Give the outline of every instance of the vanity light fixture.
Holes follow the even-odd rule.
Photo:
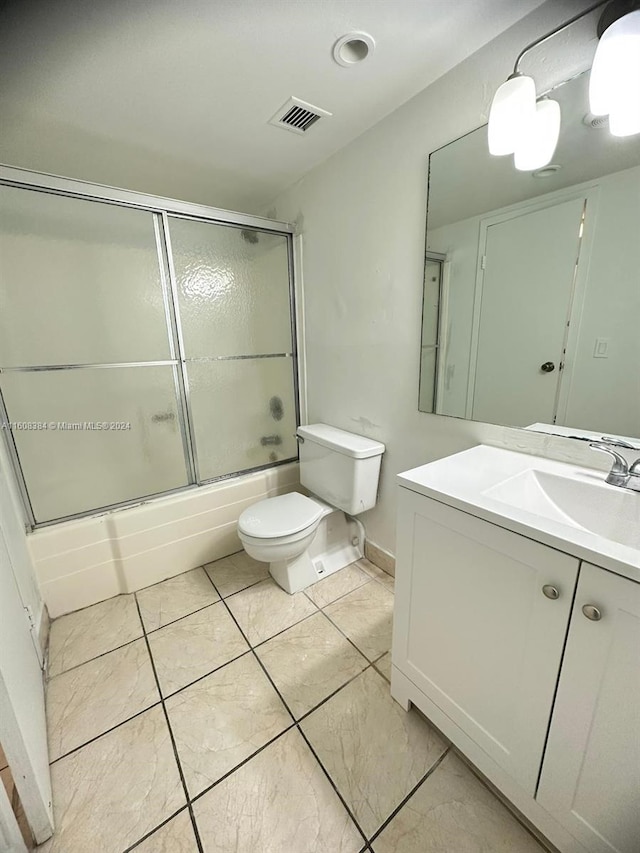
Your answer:
[[[541,169],[552,161],[559,137],[561,120],[561,112],[559,103],[551,99],[543,98],[536,104],[535,113],[532,119],[527,119],[526,132],[517,143],[514,154],[514,163],[517,170],[531,172]]]
[[[527,126],[534,118],[536,111],[536,98],[535,81],[530,77],[515,71],[499,88],[494,96],[491,107],[488,128],[488,138],[489,150],[491,154],[500,156],[514,153],[522,134],[522,129]]]
[[[640,132],[640,2],[615,0],[605,8],[598,25],[599,42],[591,71],[589,89],[590,111],[597,116],[609,115],[609,128],[613,136],[629,136]]]
[[[640,132],[640,0],[601,0],[525,47],[517,57],[512,75],[498,88],[491,105],[488,127],[489,153],[499,156],[514,154],[515,168],[525,171],[538,171],[551,161],[558,141],[561,117],[559,103],[547,98],[537,101],[534,78],[520,73],[521,60],[529,51],[545,42],[607,2],[606,8],[600,18],[598,33],[601,38],[593,65],[590,88],[591,112],[596,115],[608,115],[612,134],[622,136]]]

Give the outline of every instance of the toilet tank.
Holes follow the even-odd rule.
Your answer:
[[[300,466],[300,483],[313,494],[335,507],[350,515],[356,515],[374,507],[376,503],[381,457],[385,449],[384,445],[376,441],[323,424],[298,427]]]

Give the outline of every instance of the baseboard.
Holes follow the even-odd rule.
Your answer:
[[[395,572],[396,560],[394,556],[366,538],[365,543],[365,557],[372,563],[387,573],[395,577]]]

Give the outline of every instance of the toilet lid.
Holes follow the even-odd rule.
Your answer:
[[[274,538],[294,534],[310,526],[322,516],[324,509],[319,504],[297,492],[293,492],[260,501],[245,509],[240,516],[238,524],[239,530],[247,535],[262,538]]]

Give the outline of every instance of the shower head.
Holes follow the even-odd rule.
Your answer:
[[[253,244],[257,244],[259,241],[259,236],[258,232],[252,230],[246,229],[242,229],[241,234],[242,238],[248,243]]]

